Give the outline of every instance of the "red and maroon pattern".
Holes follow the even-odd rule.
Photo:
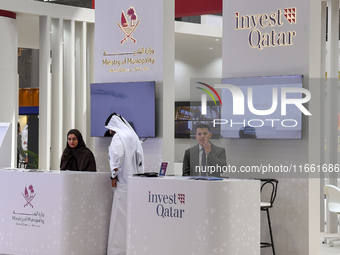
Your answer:
[[[9,18],[16,19],[16,13],[4,10],[0,10],[0,17],[5,17]]]
[[[178,194],[178,198],[181,204],[185,204],[185,194]]]
[[[285,11],[284,15],[287,20],[290,24],[296,24],[296,8],[285,8],[284,11]]]

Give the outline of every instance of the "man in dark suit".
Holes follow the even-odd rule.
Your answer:
[[[204,124],[199,124],[196,128],[196,132],[195,136],[198,142],[198,144],[186,150],[184,155],[182,172],[183,170],[183,176],[209,176],[211,175],[216,176],[220,176],[220,171],[210,171],[214,169],[216,170],[219,166],[221,170],[226,164],[226,156],[225,149],[217,146],[213,145],[210,141],[212,134],[208,125]]]

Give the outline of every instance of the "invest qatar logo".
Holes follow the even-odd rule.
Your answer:
[[[288,46],[292,46],[295,39],[293,38],[297,36],[297,32],[289,25],[295,25],[297,22],[297,9],[298,8],[294,7],[289,8],[279,9],[270,13],[250,14],[242,14],[239,12],[235,12],[235,30],[250,30],[248,37],[248,43],[250,47],[261,50],[267,47]],[[285,31],[281,28],[287,23],[289,31]],[[287,22],[283,22],[286,18]],[[278,27],[279,31],[276,30]]]
[[[33,185],[29,185],[28,190],[26,186],[25,185],[24,193],[22,193],[23,196],[26,201],[26,205],[25,203],[24,207],[29,206],[33,207],[32,203],[31,203],[34,198],[35,198],[36,194],[34,190]]]
[[[148,198],[147,203],[158,204],[155,208],[155,212],[157,216],[164,218],[183,218],[185,211],[186,210],[182,207],[184,206],[186,201],[185,196],[186,195],[182,193],[160,194],[152,193],[150,190],[148,193]]]
[[[121,16],[121,20],[120,24],[117,20],[117,24],[121,30],[124,34],[124,38],[121,40],[121,44],[122,44],[126,41],[130,40],[131,41],[135,44],[137,41],[132,35],[138,26],[141,20],[139,19],[137,22],[137,15],[136,11],[134,7],[129,7],[126,13],[123,11],[122,10]]]

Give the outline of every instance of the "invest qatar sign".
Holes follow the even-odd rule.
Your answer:
[[[289,8],[277,9],[277,10],[267,13],[250,14],[239,12],[235,12],[235,30],[247,30],[248,32],[247,38],[249,46],[252,48],[261,50],[267,47],[285,46],[289,46],[293,45],[294,41],[294,37],[296,37],[297,33],[295,30],[295,25],[297,22],[297,7],[291,7]],[[265,28],[269,28],[271,31],[264,31]]]

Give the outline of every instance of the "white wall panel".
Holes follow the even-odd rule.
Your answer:
[[[12,144],[11,157],[11,167],[16,167],[17,149],[17,126],[18,118],[17,120],[18,112],[18,91],[17,58],[17,46],[18,42],[17,29],[17,23],[16,19],[9,18],[0,16],[0,30],[2,34],[2,38],[0,41],[0,87],[1,91],[0,96],[0,122],[8,122],[12,123],[11,127],[11,140]]]

